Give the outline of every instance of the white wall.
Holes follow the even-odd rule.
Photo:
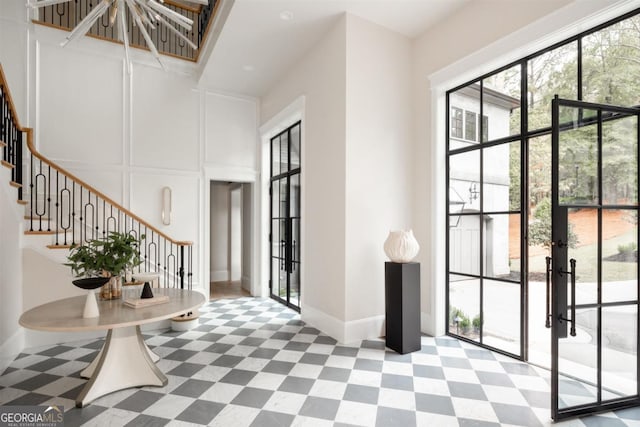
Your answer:
[[[228,256],[229,240],[229,211],[230,193],[228,183],[216,182],[210,182],[210,238],[210,281],[226,281],[229,277],[229,260]]]
[[[319,327],[334,337],[344,337],[345,303],[345,181],[346,177],[345,160],[346,112],[345,108],[346,62],[346,20],[344,16],[313,49],[287,72],[261,101],[261,124],[265,124],[304,94],[305,100],[302,142],[302,237],[305,242],[302,247],[301,310],[302,319]],[[268,187],[263,187],[261,192],[268,195]],[[264,139],[274,135],[267,130]],[[262,279],[268,282],[268,272]]]
[[[22,230],[22,207],[18,208],[17,201],[17,190],[9,185],[11,175],[8,168],[0,166],[0,216],[0,374],[4,371],[9,364],[18,354],[22,350],[24,343],[24,337],[18,324],[18,320],[22,312],[23,293],[22,288],[22,263],[20,245],[20,241]]]
[[[381,336],[384,317],[384,255],[382,245],[390,229],[411,227],[411,169],[408,165],[412,154],[411,99],[411,45],[409,39],[356,17],[345,14],[334,27],[262,100],[262,123],[266,122],[300,97],[304,96],[302,163],[303,237],[301,292],[302,296],[301,311],[303,319],[343,342]]]
[[[239,184],[230,185],[229,220],[229,279],[232,281],[240,281],[242,274],[242,222],[242,186]]]
[[[254,240],[252,237],[252,231],[253,199],[253,185],[244,183],[246,184],[242,184],[242,238],[241,287],[251,294],[251,280],[252,276],[251,267],[251,262],[252,244]]]
[[[68,33],[29,23],[23,0],[3,0],[0,4],[0,58],[8,78],[23,125],[34,127],[37,147],[44,155],[106,194],[175,239],[194,242],[193,275],[194,287],[208,293],[209,247],[208,184],[211,171],[231,170],[244,176],[257,176],[256,158],[257,134],[257,101],[249,97],[215,93],[199,88],[192,76],[196,64],[164,57],[168,72],[159,69],[145,51],[132,50],[132,73],[127,75],[122,46],[84,37],[62,48],[58,44]],[[170,186],[173,196],[173,212],[171,225],[166,226],[161,223],[161,188]],[[38,299],[39,286],[25,285],[25,301]],[[50,298],[60,298],[73,295],[75,290],[70,284],[63,287]],[[24,257],[30,263],[34,257]]]
[[[383,244],[390,230],[407,229],[412,227],[411,211],[412,171],[411,72],[411,44],[408,38],[352,15],[347,15],[346,168],[346,307],[345,320],[357,324],[355,335],[379,336],[384,334],[381,329],[384,316],[384,263],[386,259],[383,249]]]

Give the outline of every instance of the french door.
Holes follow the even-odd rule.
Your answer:
[[[552,339],[552,416],[554,420],[606,410],[640,405],[638,382],[639,363],[637,355],[639,323],[638,306],[638,263],[637,259],[638,231],[638,147],[640,110],[556,98],[552,102],[552,256],[547,258],[547,327],[551,327]]]
[[[300,312],[300,267],[301,263],[300,234],[301,211],[300,206],[301,185],[300,176],[301,171],[300,162],[300,135],[301,123],[297,122],[293,125],[271,139],[271,153],[270,208],[271,215],[270,234],[270,279],[269,284],[271,297]]]

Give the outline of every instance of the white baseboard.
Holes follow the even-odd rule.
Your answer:
[[[358,342],[365,339],[369,339],[378,338],[384,335],[385,319],[385,315],[380,315],[367,318],[345,322],[345,343]]]
[[[248,292],[251,293],[251,278],[248,276],[242,276],[241,281],[241,287]]]
[[[210,271],[210,282],[225,281],[229,280],[229,271],[227,270],[217,270],[215,271]]]
[[[301,309],[301,319],[306,323],[335,339],[340,343],[352,343],[367,339],[377,338],[383,335],[385,315],[381,315],[345,322],[310,306],[304,305]]]
[[[0,373],[1,375],[4,371],[13,361],[24,348],[24,343],[25,339],[24,334],[24,330],[20,327],[13,335],[0,345]]]
[[[430,336],[440,336],[444,335],[446,331],[440,328],[440,324],[445,322],[436,322],[432,317],[432,316],[424,312],[421,312],[421,332],[422,332]]]

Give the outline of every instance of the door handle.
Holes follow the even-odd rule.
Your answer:
[[[280,265],[280,269],[283,270],[285,269],[285,259],[284,252],[286,249],[286,244],[285,240],[281,240],[280,243],[280,257],[281,261]]]
[[[552,258],[548,256],[545,257],[546,265],[546,308],[545,327],[550,329],[551,325],[551,312],[550,308],[551,302],[551,293],[550,295],[551,287],[551,271],[552,273],[551,264]]]
[[[575,295],[576,287],[576,275],[575,271],[576,267],[576,260],[572,258],[569,262],[570,262],[570,271],[564,271],[561,269],[558,270],[558,273],[561,277],[564,273],[571,276],[571,305],[570,309],[571,313],[571,319],[564,318],[560,314],[559,319],[564,320],[571,323],[570,331],[570,335],[575,337],[576,335],[575,321],[576,317],[575,311],[576,311]]]
[[[296,240],[293,240],[292,245],[292,257],[291,263],[292,267],[292,271],[295,271],[295,266],[296,258],[295,260],[296,248]]]

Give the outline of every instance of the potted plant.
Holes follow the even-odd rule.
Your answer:
[[[126,270],[139,265],[141,261],[139,248],[141,240],[145,238],[143,234],[139,240],[131,234],[115,232],[111,232],[103,239],[90,240],[86,245],[78,246],[73,246],[69,255],[67,266],[71,267],[73,274],[77,277],[106,277],[110,278],[109,282],[102,287],[100,295],[102,299],[115,299],[121,297],[121,277]]]

